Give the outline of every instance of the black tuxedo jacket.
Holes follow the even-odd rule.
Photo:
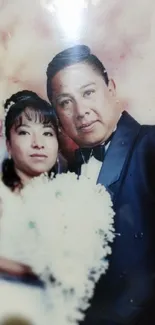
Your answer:
[[[95,293],[91,302],[91,306],[88,310],[83,325],[97,325],[140,324],[151,325],[155,324],[154,278],[155,276],[155,126],[142,126],[131,117],[128,113],[124,112],[119,122],[115,133],[108,149],[101,168],[97,182],[103,184],[107,189],[111,195],[115,212],[115,226],[116,236],[112,248],[112,254],[109,259],[109,269],[106,275],[102,276],[96,287]],[[77,168],[74,164],[74,172]]]

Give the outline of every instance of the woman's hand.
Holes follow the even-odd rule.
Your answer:
[[[16,262],[12,260],[10,260],[6,258],[0,257],[0,272],[2,272],[7,273],[11,275],[15,275],[20,276],[32,273],[31,268],[27,266]]]

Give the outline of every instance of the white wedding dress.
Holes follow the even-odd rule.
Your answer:
[[[47,324],[45,319],[44,308],[44,304],[45,294],[44,289],[37,281],[33,280],[27,281],[26,279],[8,275],[8,274],[0,274],[0,324],[4,325],[6,324],[10,324],[36,325],[40,325]],[[14,214],[19,213],[20,206],[19,202],[19,198],[16,194],[12,193],[0,182],[0,193],[2,208],[2,214],[0,220],[0,229],[5,229],[5,216],[10,218],[14,218]],[[11,256],[9,250],[3,243],[3,232],[0,232],[0,256],[8,258],[14,260],[16,256]],[[11,241],[11,234],[14,230],[10,228],[10,233],[9,236]]]
[[[8,280],[4,280],[0,277],[0,324],[8,324],[8,321],[14,321],[13,324],[37,325],[41,325],[46,324],[45,318],[43,310],[43,290],[38,287],[34,287],[31,285],[23,284],[19,282]],[[26,321],[23,324],[22,321]]]

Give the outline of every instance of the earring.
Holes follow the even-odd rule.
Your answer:
[[[60,171],[60,167],[59,160],[59,155],[58,155],[57,159],[56,163],[57,161],[57,172],[59,175]]]

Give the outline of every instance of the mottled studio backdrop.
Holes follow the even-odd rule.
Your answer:
[[[92,50],[104,63],[110,75],[116,82],[118,94],[122,104],[134,117],[142,123],[155,124],[155,0],[57,0],[53,1],[35,0],[0,0],[0,118],[3,119],[3,101],[14,92],[24,89],[29,89],[35,91],[46,99],[46,92],[45,83],[46,77],[45,72],[48,63],[57,52],[71,45],[82,43],[90,46]],[[4,145],[4,140],[1,136],[0,143],[0,161],[5,152]],[[71,149],[72,143],[65,140],[62,144],[67,151]]]

